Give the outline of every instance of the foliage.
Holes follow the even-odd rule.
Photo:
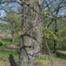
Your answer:
[[[16,14],[17,13],[15,13],[11,11],[12,12],[7,13],[6,19],[9,21],[8,24],[8,29],[10,33],[12,35],[13,43],[15,39],[18,35],[18,34],[21,30],[21,16]]]
[[[19,31],[20,29],[21,22],[21,18],[19,14],[18,16],[17,14],[13,12],[9,12],[9,14],[8,12],[6,17],[9,22],[8,21],[9,27],[12,31],[15,31],[15,33]]]

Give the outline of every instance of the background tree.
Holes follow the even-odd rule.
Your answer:
[[[19,14],[18,16],[15,12],[11,11],[9,12],[8,12],[6,17],[5,18],[9,21],[8,24],[8,29],[11,35],[12,42],[14,42],[14,40],[17,36],[18,37],[19,32],[21,32],[21,27],[20,29],[21,23],[21,18]]]

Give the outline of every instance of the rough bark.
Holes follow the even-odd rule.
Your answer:
[[[39,4],[35,2],[35,3],[31,0],[27,2],[30,4],[28,7],[26,4],[23,5],[23,11],[22,11],[22,21],[24,22],[22,23],[23,35],[21,36],[21,39],[22,39],[20,44],[20,66],[34,66],[34,59],[36,54],[38,54],[39,51],[40,51],[40,43],[41,43],[41,33],[42,31],[41,31],[41,27],[42,27],[42,21],[40,15],[38,13],[40,13],[41,10],[40,10]],[[34,11],[34,8],[37,12]],[[30,8],[33,7],[33,9]],[[37,13],[38,12],[38,13]],[[39,43],[38,43],[39,42]]]

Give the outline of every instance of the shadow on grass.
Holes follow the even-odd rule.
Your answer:
[[[58,52],[57,54],[56,52],[56,57],[60,58],[61,59],[66,59],[66,54]]]
[[[11,54],[10,53],[9,58],[10,66],[18,66],[14,59],[13,55]]]
[[[66,61],[66,56],[55,56],[60,59],[65,59]]]

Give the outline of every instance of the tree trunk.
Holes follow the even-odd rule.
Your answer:
[[[42,33],[41,27],[42,28],[42,20],[41,20],[41,17],[39,16],[39,14],[37,14],[37,12],[40,13],[40,8],[39,8],[38,4],[35,3],[35,5],[32,0],[30,0],[30,2],[28,2],[30,4],[29,6],[26,4],[25,3],[23,4],[23,11],[22,11],[22,21],[24,22],[22,23],[23,35],[21,36],[21,43],[20,43],[20,66],[34,66],[34,58],[35,58],[35,55],[38,55],[40,50],[40,43],[41,43],[41,39],[43,39],[41,38],[41,33]],[[36,9],[34,10],[34,9]],[[35,10],[37,10],[35,11]],[[36,12],[36,11],[38,11]],[[32,8],[31,7],[32,7]]]
[[[53,53],[56,53],[57,43],[56,39],[54,39],[54,48]],[[55,18],[54,22],[55,20],[55,34],[57,37],[57,30],[58,32],[57,27],[57,23]]]

